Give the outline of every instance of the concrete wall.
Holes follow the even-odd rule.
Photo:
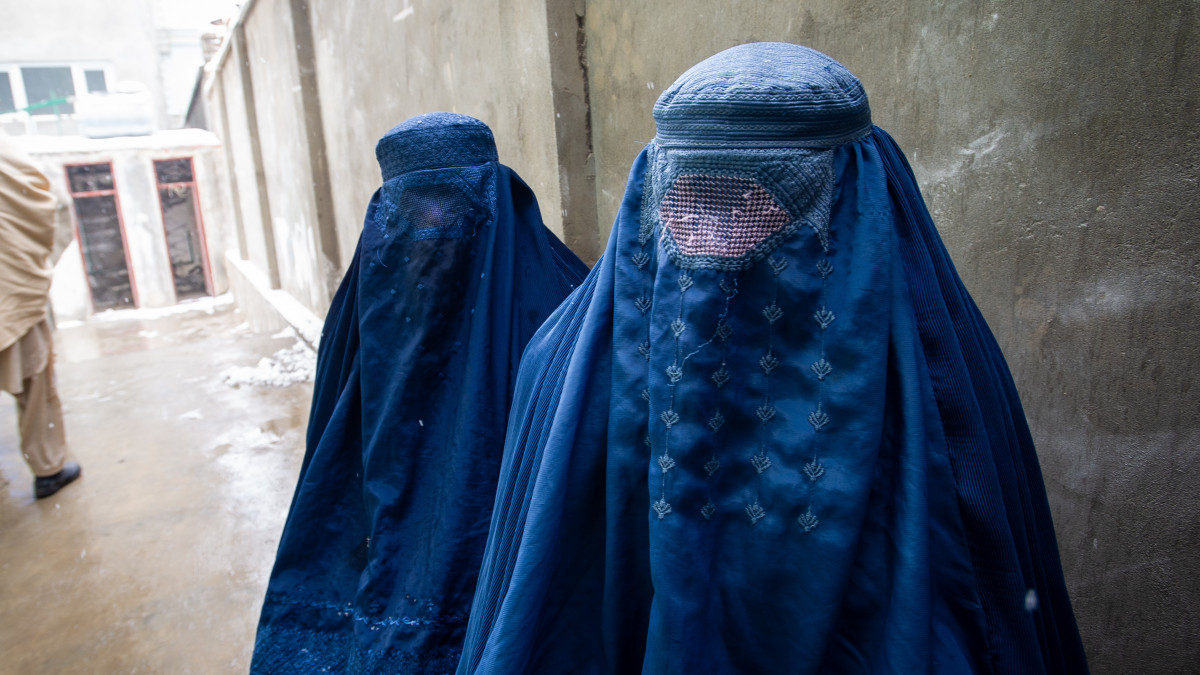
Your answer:
[[[592,260],[609,231],[632,159],[655,134],[650,110],[659,93],[688,67],[726,47],[750,41],[779,40],[811,45],[841,60],[864,81],[877,124],[892,132],[909,156],[946,243],[1009,359],[1039,448],[1068,582],[1095,673],[1191,672],[1200,659],[1200,500],[1191,478],[1200,467],[1200,403],[1191,383],[1200,361],[1197,311],[1197,136],[1200,125],[1197,5],[1193,2],[1060,4],[947,0],[934,3],[831,0],[768,3],[718,0],[687,2],[483,0],[467,3],[264,0],[250,10],[249,40],[255,40],[254,13],[279,17],[299,2],[311,22],[315,84],[301,88],[305,120],[318,100],[342,269],[352,254],[367,200],[380,181],[372,149],[380,134],[409,115],[448,109],[482,118],[495,130],[502,160],[517,169],[538,193],[546,219],[584,258]],[[255,67],[255,90],[282,92],[285,84],[259,85],[295,66],[277,39],[262,34],[256,47],[270,63]],[[211,87],[223,89],[233,120],[237,106],[228,58]],[[229,131],[240,178],[246,170],[245,133]],[[289,152],[288,167],[300,150],[272,149],[264,130],[264,158]],[[272,110],[270,120],[293,110],[295,103]]]
[[[248,110],[240,63],[245,61],[242,47],[235,45],[229,57],[229,67],[222,68],[217,76],[227,116],[227,126],[222,137],[225,151],[233,158],[230,189],[237,194],[236,204],[241,228],[245,238],[246,258],[265,273],[274,266],[269,259],[264,224],[271,220],[264,217],[265,186],[260,185],[260,171],[253,150],[252,137],[249,127],[249,117],[253,112]]]
[[[554,130],[554,112],[549,84],[550,68],[545,5],[539,0],[478,0],[468,3],[399,0],[338,2],[313,1],[313,31],[325,133],[332,176],[337,176],[337,189],[333,191],[343,268],[353,253],[368,200],[381,181],[374,153],[375,142],[394,125],[418,113],[443,110],[471,115],[487,123],[495,134],[501,161],[515,169],[536,191],[548,226],[562,233],[561,198]]]
[[[246,54],[253,80],[265,182],[270,204],[270,225],[275,243],[280,287],[311,308],[324,308],[332,298],[327,283],[327,273],[317,253],[317,222],[313,171],[309,162],[304,120],[303,96],[309,95],[301,87],[293,36],[294,27],[287,0],[259,0],[245,24]]]

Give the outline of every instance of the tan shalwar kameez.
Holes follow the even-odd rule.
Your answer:
[[[36,477],[55,475],[63,468],[66,452],[61,405],[55,388],[52,339],[46,313],[52,268],[50,262],[55,230],[55,200],[48,181],[12,143],[0,133],[0,389],[15,394],[17,401],[22,454]]]

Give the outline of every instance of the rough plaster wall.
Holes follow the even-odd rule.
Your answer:
[[[301,97],[312,93],[302,91],[297,68],[291,16],[286,0],[258,0],[245,25],[248,57],[252,73],[265,178],[270,201],[281,287],[316,313],[324,314],[329,302],[316,249],[316,209],[311,168],[303,122],[303,103]]]
[[[235,173],[233,177],[237,185],[242,221],[245,233],[249,260],[260,270],[268,270],[255,165],[249,137],[246,108],[239,69],[235,60],[239,55],[234,49],[220,71],[219,84],[227,106],[229,127],[224,137],[226,151],[233,154]]]
[[[354,252],[368,201],[381,180],[374,154],[375,143],[392,126],[416,114],[445,110],[471,115],[486,122],[495,133],[501,161],[515,169],[537,193],[547,225],[561,233],[560,198],[551,97],[545,5],[535,0],[480,0],[470,3],[452,3],[423,0],[313,0],[312,10],[317,69],[343,269]]]
[[[1094,673],[1193,673],[1200,660],[1200,511],[1195,476],[1200,468],[1200,402],[1193,384],[1200,361],[1197,315],[1197,135],[1200,126],[1197,4],[1179,0],[1158,3],[908,2],[828,0],[768,3],[710,1],[681,3],[588,2],[587,15],[592,112],[601,230],[606,238],[633,158],[654,133],[651,106],[661,91],[689,66],[726,47],[755,40],[780,40],[810,45],[839,59],[864,81],[877,123],[892,133],[907,152],[953,258],[1010,360],[1039,451],[1076,613]]]
[[[230,288],[225,263],[225,252],[231,249],[236,250],[236,227],[231,199],[228,188],[227,165],[223,148],[213,148],[205,150],[197,150],[193,156],[194,174],[200,207],[203,229],[215,295],[220,295]]]

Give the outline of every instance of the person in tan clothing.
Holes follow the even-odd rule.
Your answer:
[[[0,132],[0,389],[16,396],[22,455],[34,475],[35,498],[48,497],[80,476],[81,470],[77,463],[68,461],[61,403],[55,387],[52,337],[46,311],[52,271],[50,258],[53,246],[56,203],[47,178]]]

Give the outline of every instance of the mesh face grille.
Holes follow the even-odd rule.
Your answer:
[[[402,175],[385,182],[380,190],[379,199],[374,215],[374,222],[381,232],[411,239],[464,238],[473,236],[491,220],[496,199],[493,167],[489,164],[473,167],[455,167],[446,169],[418,171]]]
[[[754,249],[789,224],[792,217],[769,192],[752,179],[719,175],[690,174],[680,176],[663,197],[659,207],[660,219],[679,256],[697,267],[725,265],[707,265],[704,261],[755,258]]]
[[[475,225],[486,216],[484,212],[460,185],[450,183],[434,183],[408,187],[399,194],[398,213],[409,226],[411,236],[417,238],[451,236],[464,236],[473,233]]]

